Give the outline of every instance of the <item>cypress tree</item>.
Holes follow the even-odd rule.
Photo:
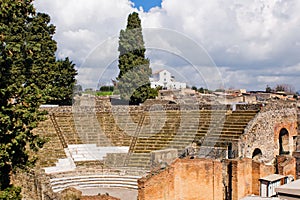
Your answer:
[[[143,102],[149,98],[155,98],[157,95],[157,91],[151,88],[149,78],[153,72],[149,66],[150,65],[149,60],[145,58],[145,47],[142,32],[141,21],[137,12],[128,15],[127,25],[126,29],[120,31],[119,42],[119,67],[120,71],[117,78],[118,82],[117,87],[123,100],[129,101],[130,104],[138,104]]]

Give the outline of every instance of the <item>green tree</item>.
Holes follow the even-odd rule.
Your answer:
[[[71,63],[73,62],[68,59],[70,58],[65,58],[65,60],[58,60],[56,64],[53,69],[54,73],[53,79],[51,84],[52,86],[52,91],[49,95],[51,99],[48,100],[47,103],[63,105],[71,105],[72,103],[72,99],[75,88],[75,82],[76,84],[75,76],[77,75],[77,71],[75,69],[75,64]]]
[[[266,87],[266,91],[267,93],[271,93],[272,91],[271,87],[268,85]]]
[[[114,86],[110,86],[104,85],[105,86],[101,86],[100,89],[101,92],[113,92],[114,90]]]
[[[149,78],[153,72],[149,66],[149,60],[145,58],[145,52],[146,50],[144,44],[141,25],[141,21],[139,18],[138,14],[134,12],[128,16],[127,25],[126,29],[120,31],[119,42],[119,47],[118,49],[120,53],[119,58],[119,67],[120,71],[117,80],[118,80],[117,87],[121,95],[121,99],[129,101],[130,104],[138,104],[143,102],[149,98],[155,98],[157,95],[157,90],[150,87],[150,83]]]
[[[201,86],[198,90],[199,93],[205,93],[205,89],[202,87]]]
[[[36,158],[32,156],[29,156],[31,151],[36,151],[44,145],[44,140],[37,135],[33,134],[32,130],[37,127],[38,122],[44,119],[45,115],[44,111],[38,110],[41,104],[56,98],[55,95],[58,84],[56,78],[61,69],[63,62],[57,62],[55,57],[56,43],[52,38],[56,28],[50,24],[50,17],[46,14],[40,13],[36,13],[31,0],[2,0],[0,4],[0,191],[0,196],[14,196],[17,200],[19,197],[19,189],[10,186],[10,173],[17,167],[26,168],[26,166],[32,166]],[[11,195],[7,193],[11,190]]]
[[[22,196],[20,195],[21,191],[21,188],[19,187],[7,187],[9,188],[4,189],[6,190],[0,191],[0,200],[17,200],[22,199]]]

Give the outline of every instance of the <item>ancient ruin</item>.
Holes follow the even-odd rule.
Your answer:
[[[35,132],[49,139],[38,155],[39,159],[36,168],[30,172],[17,174],[14,178],[14,182],[23,186],[24,197],[43,200],[50,199],[59,199],[60,192],[68,188],[76,188],[84,193],[89,190],[96,191],[94,195],[108,193],[114,196],[114,188],[124,195],[132,195],[132,199],[146,200],[173,199],[229,199],[236,200],[251,194],[260,195],[260,188],[259,179],[268,175],[276,173],[286,176],[291,175],[295,178],[299,178],[300,167],[300,148],[298,140],[299,110],[295,101],[277,101],[261,104],[237,104],[233,110],[231,105],[221,104],[181,104],[155,103],[138,106],[115,106],[111,105],[108,98],[80,97],[72,107],[51,107],[45,108],[48,112],[48,119],[40,123]]]

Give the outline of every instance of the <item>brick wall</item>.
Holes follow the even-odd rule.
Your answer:
[[[272,165],[266,165],[262,163],[256,162],[251,159],[247,158],[243,158],[245,159],[234,160],[230,160],[226,161],[232,163],[232,197],[233,200],[237,200],[248,195],[255,194],[255,195],[259,195],[259,178],[261,178],[268,175],[272,174],[276,171]]]
[[[282,156],[277,156],[277,164],[278,174],[285,175],[292,175],[295,179],[296,177],[296,159],[293,157],[288,155],[284,155]]]
[[[154,172],[138,181],[139,189],[139,200],[203,200],[215,200],[229,198],[233,200],[237,200],[248,195],[254,194],[259,195],[259,178],[275,173],[274,167],[270,165],[266,165],[262,163],[256,162],[248,158],[243,159],[229,160],[220,161],[208,159],[178,159],[170,166],[166,169],[159,172]],[[230,191],[230,187],[232,190],[231,195],[225,191]],[[231,170],[227,170],[230,165]]]
[[[233,196],[232,194],[233,199],[239,199],[249,194],[252,194],[252,161],[248,159],[244,159],[242,160],[238,160],[232,161],[233,167],[233,189]]]
[[[138,182],[139,186],[139,200],[178,200],[182,199],[187,200],[214,200],[223,199],[222,172],[222,165],[220,161],[213,160],[209,159],[177,159],[174,163],[165,170],[161,172],[139,180]]]
[[[214,200],[223,199],[222,190],[222,165],[219,161],[206,159],[197,159],[193,160],[186,159],[182,160],[178,160],[178,163],[175,163],[176,168],[175,169],[175,177],[174,175],[175,180],[174,185],[175,183],[175,199],[179,199],[192,200],[196,199],[201,200],[210,200],[208,199]]]
[[[174,187],[174,167],[169,167],[169,168],[155,175],[156,174],[151,174],[151,177],[149,177],[143,178],[138,180],[138,200],[154,200],[173,199],[175,200]]]

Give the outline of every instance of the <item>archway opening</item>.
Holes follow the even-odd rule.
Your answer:
[[[289,154],[289,134],[287,130],[287,129],[284,128],[280,130],[279,137],[279,153],[280,155],[284,155]]]
[[[255,161],[260,161],[260,160],[262,156],[262,151],[258,148],[257,148],[253,151],[252,155],[252,159]]]

